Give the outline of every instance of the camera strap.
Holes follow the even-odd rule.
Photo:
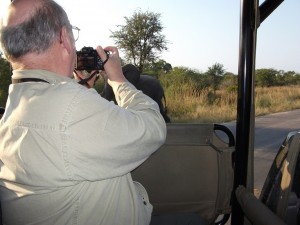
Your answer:
[[[49,83],[48,81],[38,78],[20,78],[18,79],[12,79],[12,84],[22,83],[27,82],[40,82]]]
[[[107,61],[108,61],[110,52],[109,51],[105,51],[107,56],[105,60],[103,62],[103,68],[105,64]]]
[[[99,71],[94,71],[90,76],[84,79],[81,79],[80,76],[78,76],[81,80],[78,82],[79,84],[84,85],[88,85],[89,88],[89,86],[87,82],[95,76],[98,72]],[[98,78],[96,78],[95,83],[97,79]],[[76,71],[75,72],[77,75]]]

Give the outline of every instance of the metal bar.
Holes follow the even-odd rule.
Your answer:
[[[247,184],[253,183],[253,177],[248,177],[248,168],[253,168],[253,165],[249,167],[248,163],[253,164],[253,160],[248,160],[249,154],[253,154],[254,130],[254,81],[255,63],[257,22],[258,0],[241,0],[240,25],[239,67],[238,70],[238,96],[237,113],[236,136],[235,168],[234,173],[234,191],[240,185],[247,187]],[[235,194],[233,194],[232,212],[231,225],[239,225],[244,224],[244,215],[242,210],[236,199]]]
[[[265,0],[260,6],[259,8],[260,12],[260,21],[258,22],[262,23],[276,8],[285,0]]]
[[[267,0],[258,7],[258,0],[241,0],[240,17],[240,44],[239,48],[238,89],[237,119],[236,130],[236,143],[234,179],[234,191],[240,185],[253,189],[253,165],[254,143],[255,111],[254,97],[255,79],[255,65],[256,49],[257,27],[285,0]],[[240,225],[244,224],[244,214],[233,192],[232,212],[231,225]]]

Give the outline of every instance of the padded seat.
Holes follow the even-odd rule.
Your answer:
[[[228,214],[232,211],[230,203],[233,184],[233,169],[232,154],[234,150],[234,138],[231,132],[225,126],[210,124],[167,124],[167,135],[166,142],[148,159],[139,167],[132,172],[133,179],[143,184],[148,192],[150,200],[154,207],[153,214],[186,213],[195,213],[206,220],[212,225],[218,216],[222,214]],[[216,130],[222,130],[222,135],[216,133]]]

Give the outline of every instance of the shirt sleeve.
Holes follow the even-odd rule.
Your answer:
[[[164,143],[166,136],[166,125],[164,120],[160,113],[157,103],[127,82],[119,86],[115,94],[118,106],[110,102],[99,96],[97,92],[92,90],[85,90],[76,98],[71,115],[68,127],[69,133],[68,144],[65,151],[68,155],[66,164],[71,166],[73,174],[75,180],[94,180],[105,179],[126,174],[134,169],[143,162]]]

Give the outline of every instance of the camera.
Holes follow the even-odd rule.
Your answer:
[[[91,47],[83,47],[80,51],[76,51],[77,58],[76,62],[76,66],[75,69],[78,70],[85,70],[89,72],[93,70],[104,70],[104,65],[106,62],[109,56],[109,52],[107,51],[106,50],[107,58],[103,63],[96,50]]]

